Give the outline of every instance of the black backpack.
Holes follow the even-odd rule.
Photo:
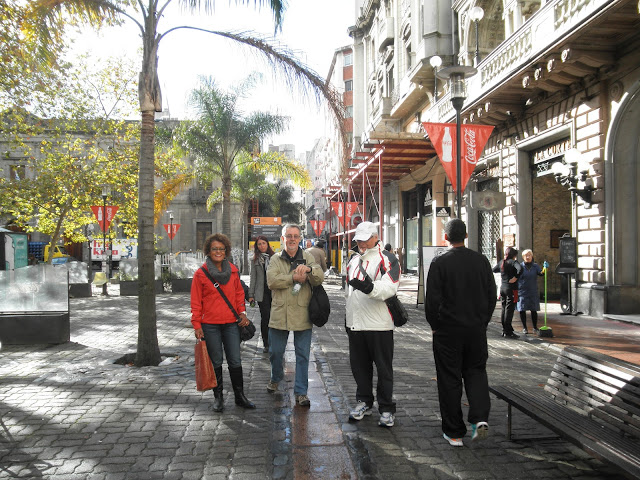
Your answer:
[[[328,296],[322,285],[312,286],[312,295],[308,306],[309,318],[312,323],[317,327],[321,327],[327,322],[330,315],[330,305]]]

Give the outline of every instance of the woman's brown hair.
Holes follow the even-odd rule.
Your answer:
[[[272,248],[266,236],[260,235],[256,237],[254,247],[254,258],[259,255],[261,253],[258,248],[258,241],[262,240],[266,242],[267,244],[267,249],[266,253],[270,256],[273,256],[275,253]]]
[[[211,245],[213,241],[221,243],[225,246],[225,257],[229,258],[231,255],[231,243],[229,239],[226,235],[219,233],[215,233],[206,238],[203,247],[203,251],[206,256],[209,256],[211,249]]]

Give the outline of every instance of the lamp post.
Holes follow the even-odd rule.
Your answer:
[[[173,230],[172,225],[173,227],[173,221],[174,217],[172,211],[169,211],[170,227],[170,235],[169,233],[170,241],[170,254],[172,254],[172,244],[173,234]]]
[[[441,70],[436,74],[439,78],[448,80],[450,83],[450,96],[452,104],[456,112],[456,217],[461,220],[461,205],[462,201],[461,176],[461,120],[460,113],[466,97],[465,79],[476,74],[477,70],[473,67],[467,66],[455,65]]]
[[[346,222],[346,205],[347,187],[346,183],[342,185],[342,200],[343,206],[342,210],[343,222],[343,235],[342,258],[342,288],[346,290],[346,265],[348,249],[347,243]]]
[[[436,55],[431,57],[429,61],[431,66],[434,70],[434,102],[438,100],[437,76],[438,69],[442,64],[442,58]]]
[[[582,158],[580,152],[575,149],[570,149],[565,154],[565,160],[566,164],[559,162],[554,163],[551,168],[552,172],[557,183],[566,187],[574,195],[581,198],[585,204],[585,208],[589,208],[594,203],[598,203],[593,199],[593,194],[595,190],[592,179],[589,175],[590,163],[586,159]]]
[[[110,276],[109,260],[110,254],[107,258],[106,231],[107,212],[106,209],[106,199],[110,192],[110,187],[107,185],[102,186],[103,210],[102,215],[103,245],[103,252],[105,256],[106,274],[107,280],[109,280]],[[107,288],[107,281],[103,284],[103,288],[102,295],[108,295]]]
[[[475,43],[476,41],[475,50],[475,67],[479,64],[480,60],[479,45],[479,33],[478,27],[479,21],[483,18],[484,14],[484,10],[479,6],[475,6],[469,11],[470,18],[475,24]]]

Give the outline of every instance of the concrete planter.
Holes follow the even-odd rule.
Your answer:
[[[40,313],[21,313],[0,315],[0,343],[7,345],[61,344],[70,341],[70,316],[68,312],[44,312]]]
[[[191,292],[192,278],[180,279],[172,278],[171,281],[172,289],[172,293],[178,293]]]
[[[139,296],[138,281],[120,281],[120,296]],[[155,293],[158,294],[163,293],[163,287],[162,280],[155,280]]]
[[[69,295],[71,298],[92,297],[92,290],[90,282],[85,284],[69,284]]]

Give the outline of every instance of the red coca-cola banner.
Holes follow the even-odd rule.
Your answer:
[[[113,219],[119,208],[118,206],[108,206],[107,204],[106,209],[106,215],[104,211],[105,207],[103,206],[90,206],[96,218],[101,229],[105,232],[109,229],[110,224]]]
[[[182,224],[163,224],[164,227],[167,232],[170,239],[172,240],[175,236],[181,225]]]
[[[327,221],[321,220],[320,221],[316,220],[311,220],[310,222],[314,231],[316,236],[319,237],[324,229],[325,225],[326,225]]]
[[[436,150],[446,174],[453,186],[453,190],[457,192],[456,167],[456,123],[435,123],[423,122],[423,126]],[[494,126],[476,125],[461,125],[461,191],[463,192],[472,173],[493,130]]]
[[[334,211],[338,217],[342,226],[343,222],[343,204],[345,205],[346,211],[346,223],[349,227],[351,220],[352,216],[356,213],[359,203],[357,202],[331,202],[331,206]]]

